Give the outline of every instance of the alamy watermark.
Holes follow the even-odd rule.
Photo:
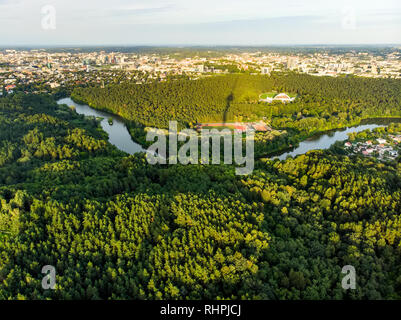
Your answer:
[[[148,148],[146,157],[149,164],[175,164],[179,163],[184,165],[191,164],[200,164],[205,165],[221,163],[221,147],[223,139],[224,156],[223,159],[224,164],[235,164],[239,166],[235,170],[236,175],[246,175],[251,174],[254,168],[254,132],[248,129],[244,132],[237,130],[224,129],[220,131],[216,129],[201,129],[199,133],[192,129],[185,129],[179,132],[177,130],[177,121],[169,121],[169,130],[152,129],[147,132],[146,140],[149,141],[156,141]],[[183,142],[178,151],[178,143]],[[245,141],[245,155],[243,147]]]
[[[52,5],[46,5],[41,8],[42,19],[41,20],[41,26],[43,30],[55,30],[56,28],[56,10],[54,6]]]
[[[347,6],[343,8],[342,13],[342,28],[345,30],[355,30],[356,28],[356,13],[355,8],[354,8],[350,6]]]
[[[345,275],[342,280],[342,288],[345,290],[352,289],[356,289],[356,271],[354,266],[350,265],[347,265],[342,268],[342,273],[345,274]]]
[[[56,286],[56,270],[54,266],[48,265],[44,265],[41,271],[43,275],[44,273],[45,275],[42,280],[42,287],[44,290],[48,290],[50,289],[55,290]]]

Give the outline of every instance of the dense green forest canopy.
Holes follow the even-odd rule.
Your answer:
[[[144,125],[164,128],[168,127],[168,121],[176,120],[185,125],[201,122],[241,120],[248,120],[264,118],[272,119],[273,125],[278,128],[293,127],[301,131],[323,130],[359,122],[363,118],[382,116],[401,116],[401,81],[393,79],[382,79],[317,77],[301,74],[289,73],[287,74],[274,74],[270,77],[261,75],[230,75],[209,77],[196,80],[184,80],[138,85],[132,84],[110,85],[105,88],[76,88],[72,95],[74,100],[84,102],[93,107],[107,110]],[[295,103],[285,104],[278,103],[271,105],[258,102],[260,93],[272,91],[295,93],[300,97]]]
[[[221,165],[201,166],[149,166],[142,155],[127,156],[110,145],[95,119],[86,119],[67,108],[59,107],[50,97],[19,94],[0,99],[0,299],[18,298],[23,299],[218,299],[360,299],[401,298],[400,242],[401,238],[401,164],[397,161],[381,163],[373,159],[356,156],[352,159],[332,151],[317,151],[283,161],[259,161],[253,175],[245,177],[234,176],[234,167]],[[352,264],[357,270],[357,290],[346,291],[341,288],[342,266]],[[56,266],[57,283],[56,290],[43,290],[41,268],[48,264]],[[396,85],[388,80],[387,99],[398,103],[398,93],[391,99],[390,94]],[[362,93],[352,101],[370,100]],[[315,99],[302,90],[303,99]],[[293,106],[278,106],[285,109]]]
[[[288,119],[295,120],[295,125],[300,129],[319,121],[327,125],[331,122],[336,122],[337,126],[368,117],[401,115],[401,81],[392,79],[338,78],[320,77],[291,73],[287,74],[274,74],[270,77],[261,75],[233,75],[217,76],[194,80],[184,80],[138,85],[132,84],[110,85],[105,88],[76,88],[72,96],[75,100],[88,103],[92,107],[104,109],[145,125],[166,128],[170,120],[180,121],[184,124],[199,122],[234,120],[256,117],[273,117],[275,126],[288,125]],[[272,105],[258,102],[260,93],[272,91],[298,93],[299,99],[294,103],[284,105],[279,103]],[[314,127],[320,126],[316,123]]]
[[[319,77],[293,73],[275,73],[271,76],[259,75],[229,75],[209,77],[196,80],[185,79],[139,85],[134,84],[110,85],[104,88],[97,87],[77,88],[71,93],[74,101],[86,103],[93,107],[117,114],[128,120],[127,124],[133,139],[143,145],[146,145],[144,126],[167,128],[170,120],[177,120],[181,127],[192,126],[198,122],[250,121],[263,120],[271,124],[273,128],[287,132],[272,138],[258,132],[255,143],[255,152],[258,157],[271,154],[296,145],[301,141],[318,132],[359,124],[362,119],[381,117],[401,117],[401,81],[393,79],[341,78]],[[299,97],[293,103],[283,104],[279,102],[271,104],[258,102],[260,94],[271,90],[295,94]]]

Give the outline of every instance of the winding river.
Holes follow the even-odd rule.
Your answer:
[[[77,113],[87,116],[102,117],[101,125],[104,131],[108,133],[109,137],[109,142],[114,145],[119,149],[129,154],[133,154],[139,152],[147,152],[139,144],[132,141],[131,137],[123,119],[120,117],[106,112],[97,110],[90,107],[89,106],[76,103],[70,98],[64,98],[57,101],[58,104],[65,104],[69,106],[74,106]],[[348,138],[347,134],[353,132],[360,132],[367,129],[373,129],[381,126],[385,126],[392,122],[400,122],[401,119],[387,118],[389,119],[376,119],[364,120],[361,125],[344,129],[339,129],[317,134],[314,136],[304,141],[300,142],[299,146],[288,151],[282,153],[272,158],[277,158],[284,161],[288,156],[296,157],[295,156],[300,155],[312,150],[328,149],[337,141],[342,141]],[[108,121],[109,117],[113,119],[113,123],[111,126]]]
[[[102,111],[94,109],[86,105],[79,104],[74,102],[71,98],[64,98],[57,101],[58,104],[65,104],[69,106],[74,106],[77,113],[87,116],[102,117],[101,125],[104,131],[108,133],[109,138],[109,142],[114,145],[119,149],[129,154],[133,154],[139,152],[146,152],[139,144],[132,141],[130,134],[122,118],[118,116]],[[109,117],[113,119],[113,123],[111,126],[108,121]]]
[[[392,123],[401,123],[401,118],[375,118],[373,119],[368,119],[362,120],[361,124],[356,126],[345,128],[332,130],[327,132],[318,133],[310,138],[300,142],[298,147],[292,149],[292,150],[280,153],[272,158],[277,158],[280,160],[285,160],[289,156],[295,157],[295,156],[307,153],[308,151],[315,150],[321,150],[330,148],[335,142],[339,141],[343,141],[348,139],[348,134],[354,132],[360,132],[368,129],[371,130],[380,127],[386,126]]]
[[[295,157],[295,156],[307,153],[308,151],[315,150],[329,149],[335,142],[339,141],[343,141],[348,139],[348,134],[354,132],[359,132],[363,131],[367,129],[373,129],[382,126],[377,124],[364,124],[366,125],[361,125],[344,129],[337,129],[329,132],[317,134],[310,138],[299,143],[298,147],[294,148],[290,151],[282,153],[274,158],[277,158],[281,160],[285,160],[289,156]]]

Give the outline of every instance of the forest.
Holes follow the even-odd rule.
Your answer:
[[[255,147],[257,155],[264,155],[296,145],[301,141],[319,132],[360,124],[363,119],[382,117],[401,117],[401,81],[394,79],[375,79],[351,77],[337,78],[313,76],[291,73],[274,73],[270,76],[261,75],[234,74],[208,77],[196,80],[183,79],[145,84],[121,84],[109,85],[104,88],[97,87],[77,88],[72,92],[72,99],[77,102],[85,103],[95,108],[111,112],[127,119],[133,139],[144,144],[144,127],[168,128],[168,121],[175,120],[183,127],[193,127],[196,123],[265,120],[276,130],[286,130],[288,134],[271,141],[264,139],[261,134]],[[285,104],[279,103],[268,104],[259,102],[259,94],[272,90],[297,94],[299,98],[293,103]]]
[[[291,73],[275,73],[270,77],[262,75],[228,75],[209,77],[196,80],[183,79],[145,84],[112,84],[104,88],[98,87],[76,88],[71,95],[74,100],[86,103],[92,107],[107,110],[143,125],[168,128],[168,121],[177,120],[186,126],[199,122],[247,120],[264,116],[270,118],[277,128],[293,126],[299,130],[320,130],[358,122],[362,119],[371,117],[400,116],[401,111],[398,107],[401,102],[401,84],[399,80],[394,79],[342,78],[320,77]],[[290,92],[298,94],[299,98],[295,103],[287,104],[278,103],[271,105],[258,102],[260,93],[276,90],[280,92]]]
[[[85,118],[66,106],[60,106],[48,95],[16,94],[0,99],[0,299],[385,299],[401,299],[401,164],[399,160],[383,163],[371,158],[343,156],[334,150],[315,151],[284,161],[264,159],[256,162],[253,174],[245,177],[234,175],[234,166],[222,165],[164,165],[150,166],[142,153],[129,156],[108,143],[107,137],[96,120]],[[398,115],[400,102],[399,82],[387,80],[338,79],[344,94],[336,96],[338,88],[333,79],[301,81],[301,77],[289,74],[288,78],[255,78],[248,91],[235,91],[233,101],[252,101],[255,88],[284,88],[302,95],[301,101],[290,105],[273,105],[272,113],[291,119],[300,112],[327,124],[333,116],[346,122],[376,114]],[[103,96],[103,90],[95,90],[92,96],[84,89],[76,90],[75,96],[96,105],[104,98],[111,111],[147,125],[159,125],[169,118],[162,116],[170,102],[172,113],[188,108],[189,98],[182,95],[180,104],[174,105],[172,90],[192,90],[187,83],[176,82],[171,84],[108,88],[108,97]],[[224,109],[226,94],[230,94],[233,83],[222,85],[220,78],[202,80],[195,85],[211,91],[210,100],[205,101],[194,93],[194,109],[188,110],[198,120],[207,114],[207,102]],[[353,264],[357,273],[357,290],[343,290],[341,268]],[[56,290],[42,290],[43,265],[53,265],[56,269]],[[142,109],[127,107],[148,101]],[[150,102],[161,101],[159,112]],[[114,109],[119,101],[125,106],[121,110]],[[183,122],[192,121],[190,115],[181,118]],[[301,118],[284,124],[299,123]],[[152,112],[156,115],[153,123],[150,116]],[[132,93],[129,99],[124,90]],[[316,89],[322,93],[308,93]]]

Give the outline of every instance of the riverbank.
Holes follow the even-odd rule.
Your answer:
[[[75,110],[78,114],[82,114],[86,116],[93,116],[96,118],[102,118],[100,124],[102,128],[108,135],[108,140],[111,144],[115,145],[118,149],[125,152],[129,154],[134,154],[140,152],[145,152],[141,145],[133,141],[130,134],[127,126],[123,118],[108,112],[104,111],[98,110],[85,104],[81,104],[74,101],[70,98],[64,98],[57,101],[58,104],[65,104],[69,106],[74,106]],[[110,124],[110,117],[112,120],[112,124]]]
[[[320,150],[329,148],[337,141],[342,141],[347,140],[348,137],[343,135],[347,135],[352,132],[360,132],[369,129],[373,129],[382,126],[387,126],[391,123],[401,123],[401,117],[382,117],[378,118],[364,118],[358,123],[351,125],[343,126],[333,129],[322,131],[316,131],[295,143],[294,143],[292,147],[276,150],[273,152],[268,153],[258,158],[278,158],[283,161],[288,156],[294,156],[302,154],[312,150]],[[320,139],[329,140],[330,135],[334,135],[334,138],[329,141],[325,141],[324,147],[316,147],[316,143],[319,143]],[[297,151],[306,147],[302,144],[309,144],[309,142],[313,143],[315,147],[307,150],[308,151]],[[337,135],[336,135],[337,132],[345,134]]]
[[[342,141],[348,139],[348,133],[355,132],[359,132],[368,129],[372,129],[395,122],[401,122],[401,117],[383,117],[373,118],[362,118],[359,121],[332,129],[323,131],[316,131],[308,135],[300,133],[292,143],[292,147],[278,148],[271,152],[262,155],[258,155],[258,159],[267,158],[277,158],[280,160],[285,160],[287,156],[296,156],[312,150],[317,150],[328,149],[337,141]],[[112,113],[101,108],[94,107],[71,98],[58,99],[59,104],[65,103],[75,105],[78,113],[104,118],[101,122],[102,127],[109,135],[109,142],[117,146],[119,149],[131,154],[138,152],[145,152],[144,148],[145,134],[143,129],[135,125],[130,121],[118,115]],[[109,122],[110,117],[114,121],[112,126]]]

